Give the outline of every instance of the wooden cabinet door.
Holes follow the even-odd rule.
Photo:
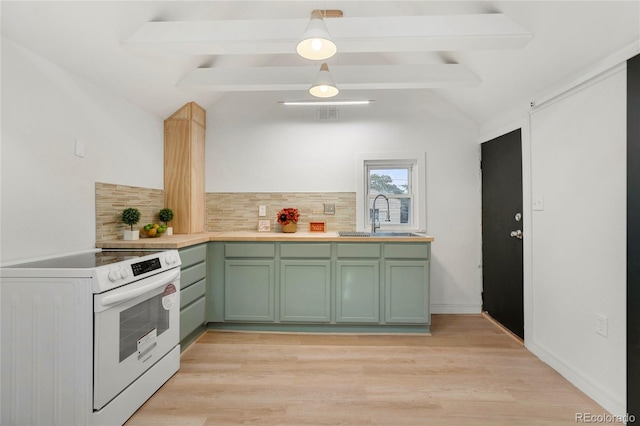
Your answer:
[[[378,260],[351,260],[347,261],[337,261],[336,276],[336,323],[378,323],[380,318],[379,311],[379,291],[380,285]]]
[[[429,297],[429,263],[424,261],[394,260],[385,262],[385,322],[390,323],[421,324],[430,324]]]
[[[225,301],[224,318],[231,321],[242,321],[271,322],[275,320],[275,311],[274,307],[275,295],[275,272],[274,260],[225,260],[225,293],[224,297]]]
[[[331,260],[281,260],[280,265],[280,320],[284,322],[290,321],[295,322],[331,322]]]

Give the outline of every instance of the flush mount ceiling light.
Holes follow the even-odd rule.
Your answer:
[[[312,86],[309,90],[310,94],[316,97],[325,98],[336,96],[339,92],[338,88],[337,88],[329,71],[328,65],[324,63],[320,66],[320,70]]]
[[[320,101],[301,100],[297,101],[278,101],[279,104],[286,106],[343,106],[364,105],[368,105],[375,102],[375,100],[344,100],[324,101]]]
[[[319,60],[323,60],[331,57],[336,53],[337,48],[328,31],[325,24],[320,10],[313,10],[310,20],[300,42],[297,45],[296,50],[299,55],[306,59]]]

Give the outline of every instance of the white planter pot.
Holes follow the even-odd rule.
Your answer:
[[[167,227],[165,234],[168,236],[173,235],[173,228],[171,227]]]
[[[130,241],[134,240],[138,240],[139,238],[140,231],[136,229],[137,230],[130,231],[132,230],[125,230],[124,233],[124,240]]]

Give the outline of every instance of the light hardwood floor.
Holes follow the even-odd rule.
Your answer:
[[[235,425],[239,424],[284,425],[575,425],[575,413],[604,414],[605,410],[533,355],[514,339],[481,315],[432,315],[432,336],[364,335],[340,335],[208,332],[182,354],[180,371],[173,377],[128,420],[127,425]]]

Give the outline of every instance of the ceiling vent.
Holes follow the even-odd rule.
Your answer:
[[[321,106],[317,108],[316,114],[319,121],[338,121],[339,109],[337,106]]]

